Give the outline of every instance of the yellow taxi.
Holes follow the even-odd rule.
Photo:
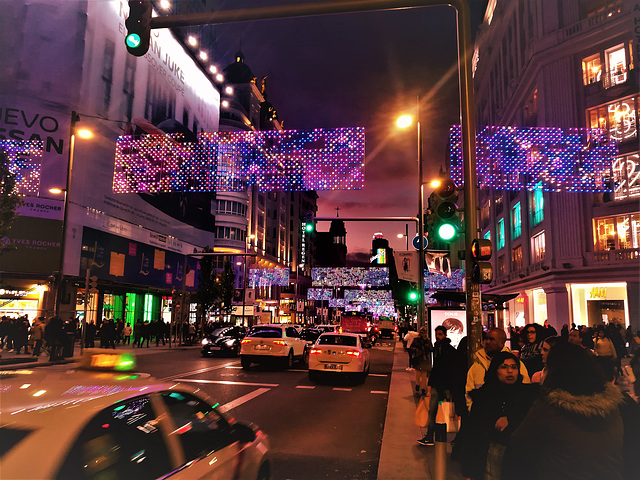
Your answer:
[[[160,382],[144,374],[135,374],[135,357],[130,353],[120,353],[113,350],[90,349],[86,351],[78,367],[67,370],[47,370],[42,368],[0,371],[0,479],[129,479],[140,480],[163,479],[236,479],[267,480],[270,476],[269,443],[267,436],[256,427],[236,422],[218,410],[218,404],[197,389],[177,383]]]

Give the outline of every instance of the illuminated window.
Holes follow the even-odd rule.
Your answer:
[[[635,249],[640,248],[640,212],[627,215],[621,215],[594,219],[594,247],[595,251],[602,251],[624,249]]]
[[[534,226],[539,224],[543,221],[544,217],[544,198],[542,188],[538,188],[529,194],[530,208],[531,225]]]
[[[521,270],[523,265],[522,250],[522,246],[518,246],[512,249],[512,271],[514,271]]]
[[[533,263],[537,263],[543,261],[545,258],[546,247],[545,240],[545,232],[543,231],[533,237],[532,238],[532,259]]]
[[[491,231],[489,230],[484,234],[483,238],[489,240],[491,240]]]
[[[633,154],[618,157],[613,161],[612,166],[614,181],[615,200],[640,196],[640,160],[638,152]]]
[[[505,257],[506,256],[502,255],[498,257],[497,261],[497,265],[498,275],[500,276],[504,276],[506,272],[505,265]]]
[[[496,246],[498,250],[499,250],[505,246],[505,234],[504,219],[500,219],[497,224],[496,239],[497,244]]]
[[[618,45],[605,51],[605,65],[607,69],[605,84],[605,88],[611,87],[626,82],[627,78],[627,66],[625,49],[623,44]]]
[[[587,110],[587,120],[591,128],[600,128],[608,132],[613,140],[620,141],[625,141],[637,138],[638,121],[637,112],[637,98],[633,97],[629,97],[618,101]]]
[[[512,239],[516,239],[516,238],[520,237],[522,224],[521,221],[521,206],[519,201],[517,204],[512,207],[511,216],[511,231]]]
[[[602,72],[600,54],[596,54],[582,60],[583,77],[583,81],[584,85],[588,85],[594,83],[600,82]]]

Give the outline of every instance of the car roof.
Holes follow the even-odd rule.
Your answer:
[[[356,333],[350,333],[346,332],[342,333],[336,332],[326,332],[321,334],[322,337],[327,336],[346,336],[360,338],[361,336],[360,334]]]

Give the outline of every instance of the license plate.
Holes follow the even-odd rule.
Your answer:
[[[217,346],[210,346],[209,349],[212,350],[216,350],[214,351],[221,350],[221,347]]]
[[[255,348],[255,350],[269,350],[270,348],[270,346],[266,345],[256,345]]]
[[[343,368],[343,366],[342,365],[332,364],[325,364],[324,367],[324,369],[329,370],[342,370]]]

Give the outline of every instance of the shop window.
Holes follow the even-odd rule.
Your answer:
[[[522,250],[522,246],[518,246],[512,249],[512,271],[517,271],[522,269],[523,265]]]
[[[546,249],[545,238],[545,232],[543,231],[538,234],[532,237],[532,262],[537,263],[543,261],[545,258]]]
[[[607,70],[605,80],[605,88],[611,87],[626,82],[628,73],[627,70],[626,53],[623,43],[605,51],[605,65]]]
[[[636,249],[640,248],[640,213],[633,213],[633,214],[599,218],[594,219],[594,228],[595,232],[594,237],[594,247],[595,251],[602,251],[624,249]]]
[[[633,154],[617,157],[613,162],[612,166],[614,181],[614,198],[617,200],[640,196],[640,160],[638,152]]]
[[[511,231],[512,239],[520,238],[522,228],[521,219],[521,209],[520,202],[512,207],[511,216]]]
[[[637,114],[637,97],[629,97],[621,100],[587,110],[587,119],[588,125],[592,128],[599,128],[604,130],[609,133],[612,139],[620,142],[627,141],[637,138],[638,119]]]
[[[500,219],[497,223],[496,240],[497,244],[496,246],[497,250],[499,250],[505,246],[505,234],[504,219]]]
[[[582,60],[583,80],[584,85],[588,85],[594,83],[600,82],[602,72],[602,68],[600,54],[598,53]]]
[[[488,201],[481,207],[480,216],[481,224],[482,228],[484,228],[489,224],[490,220],[490,201]]]
[[[496,196],[495,201],[495,212],[496,216],[503,212],[503,196],[504,195],[500,194]]]
[[[544,199],[543,192],[541,188],[541,183],[539,183],[537,188],[533,191],[529,193],[530,209],[531,225],[534,226],[539,224],[543,221],[544,217]]]
[[[498,275],[500,276],[504,276],[505,274],[506,269],[505,264],[505,257],[506,256],[502,255],[498,257],[497,261],[497,265]]]

